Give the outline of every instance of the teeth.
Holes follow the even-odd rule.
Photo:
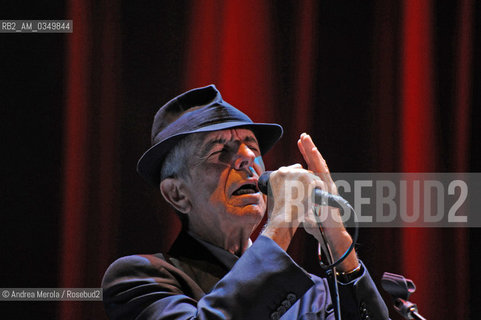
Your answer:
[[[249,194],[257,192],[253,189],[242,189],[237,191],[236,190],[235,195],[238,195]]]
[[[249,194],[256,193],[257,191],[254,185],[244,185],[234,192],[234,195],[238,195]]]

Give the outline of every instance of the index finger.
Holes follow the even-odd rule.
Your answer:
[[[308,164],[311,170],[318,173],[327,173],[330,172],[324,159],[320,153],[309,135],[303,132],[300,137],[298,144],[301,153]]]

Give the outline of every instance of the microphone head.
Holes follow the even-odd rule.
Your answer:
[[[270,174],[273,172],[271,171],[264,171],[266,172],[262,173],[258,180],[258,187],[261,192],[267,195],[268,193],[268,186]]]
[[[385,272],[382,277],[381,284],[382,288],[391,295],[394,299],[400,298],[407,301],[410,295],[415,292],[416,288],[413,281],[409,279],[407,279],[401,275]]]

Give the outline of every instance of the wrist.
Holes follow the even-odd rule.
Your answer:
[[[346,272],[336,272],[337,280],[342,283],[348,283],[356,279],[361,276],[364,272],[364,270],[363,265],[359,262],[358,261],[358,266],[355,268]]]
[[[279,227],[271,225],[268,224],[264,229],[261,234],[261,235],[265,236],[276,242],[285,252],[289,246],[292,239],[297,228]]]

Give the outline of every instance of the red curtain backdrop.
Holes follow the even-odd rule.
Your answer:
[[[84,269],[87,258],[87,241],[86,237],[87,223],[86,212],[88,212],[88,187],[86,179],[86,175],[91,165],[87,156],[88,149],[89,103],[91,76],[91,58],[92,52],[90,36],[91,32],[90,15],[91,9],[88,3],[70,2],[70,11],[72,16],[80,19],[76,30],[69,42],[68,57],[69,70],[67,78],[67,102],[65,144],[65,179],[63,211],[63,235],[61,243],[61,278],[60,283],[62,287],[81,287],[84,282],[85,273],[74,271]],[[60,319],[80,317],[79,304],[65,302],[60,305]]]
[[[451,12],[431,0],[376,1],[364,7],[307,0],[281,3],[269,1],[196,1],[172,4],[168,9],[160,4],[148,11],[135,4],[70,0],[69,16],[75,20],[74,33],[68,37],[64,159],[64,195],[59,287],[97,287],[108,264],[121,255],[158,247],[157,238],[142,239],[141,234],[156,233],[172,241],[180,227],[174,215],[161,214],[161,228],[153,227],[151,219],[141,225],[146,216],[145,209],[156,211],[158,194],[144,186],[134,172],[136,159],[148,146],[149,130],[154,113],[161,104],[184,90],[215,83],[227,101],[240,108],[255,121],[281,123],[285,130],[285,137],[264,160],[271,169],[301,161],[295,143],[300,133],[306,131],[312,134],[333,170],[397,171],[402,172],[469,171],[472,99],[474,28],[476,18],[473,0],[450,1]],[[401,273],[415,282],[418,289],[412,299],[428,319],[468,319],[470,310],[470,264],[468,229],[363,229],[359,253],[379,285],[382,271]],[[104,318],[101,304],[60,303],[59,319]],[[288,251],[309,269],[315,269],[315,244],[301,233]],[[443,40],[438,32],[439,22],[438,10],[454,21],[446,27],[454,42]],[[146,14],[143,24],[135,20],[135,14]],[[400,318],[390,309],[393,320]],[[160,211],[170,210],[163,204]]]
[[[433,92],[433,62],[432,35],[431,0],[413,1],[403,1],[402,51],[401,60],[401,114],[400,118],[401,128],[401,164],[400,171],[405,172],[436,172],[438,167],[436,163],[437,159],[435,137],[435,131],[436,113]],[[416,299],[425,314],[433,314],[438,307],[431,297],[432,284],[438,282],[442,279],[439,272],[429,272],[431,266],[441,268],[439,264],[442,239],[439,230],[411,228],[401,230],[402,242],[403,272],[415,281],[417,288]]]
[[[433,33],[433,5],[430,0],[416,1],[407,0],[403,2],[403,12],[401,72],[401,167],[402,172],[439,172],[441,168],[440,159],[450,152],[454,152],[454,164],[446,169],[450,171],[463,171],[467,168],[465,160],[467,148],[466,130],[469,126],[467,117],[469,82],[468,68],[470,60],[468,45],[472,40],[467,40],[471,33],[470,8],[470,1],[464,1],[460,4],[457,24],[459,28],[456,59],[453,63],[457,76],[455,84],[454,109],[456,121],[454,134],[456,149],[451,151],[442,144],[438,144],[439,130],[446,130],[438,124],[440,110],[436,99],[435,84],[437,73],[434,68],[436,56]],[[403,255],[403,272],[417,284],[416,301],[428,317],[465,319],[468,315],[467,301],[469,288],[467,284],[467,251],[466,230],[427,229],[407,228],[402,230]],[[446,263],[446,248],[453,250],[451,263]],[[451,290],[435,290],[436,284],[440,285]]]
[[[275,113],[275,106],[271,105],[273,91],[272,74],[273,70],[272,61],[271,28],[269,18],[269,3],[264,1],[211,1],[206,3],[202,2],[194,2],[191,13],[192,21],[189,29],[197,31],[190,33],[187,52],[185,89],[203,86],[214,82],[227,101],[235,105],[243,106],[245,112],[258,121],[268,121],[271,114]]]
[[[100,286],[101,276],[114,257],[114,241],[116,234],[117,206],[115,202],[117,197],[116,189],[118,169],[117,139],[118,103],[120,47],[118,33],[118,4],[105,1],[93,3],[89,1],[70,1],[69,15],[74,22],[75,31],[69,38],[68,48],[67,93],[65,119],[65,141],[64,145],[65,159],[64,192],[61,246],[60,274],[59,287],[66,288],[96,288]],[[60,302],[59,319],[82,319],[104,317],[100,303],[96,303],[96,308],[88,307],[86,302]]]

